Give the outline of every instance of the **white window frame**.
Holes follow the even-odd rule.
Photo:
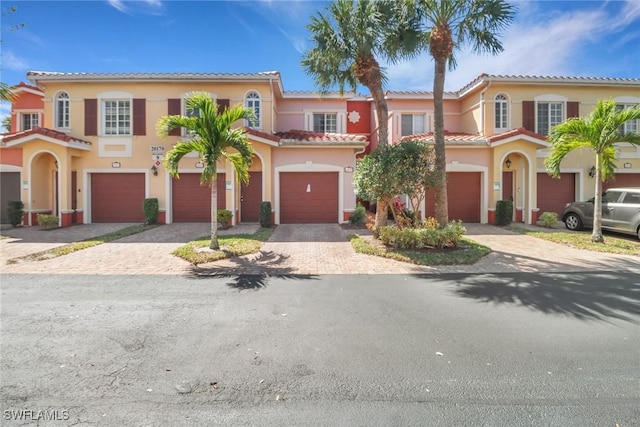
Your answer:
[[[552,127],[565,121],[566,120],[567,98],[562,96],[551,94],[543,95],[534,98],[535,104],[535,129],[536,133],[546,136],[550,131]],[[539,105],[543,104],[546,104],[550,107],[553,105],[560,105],[561,110],[560,112],[560,116],[556,123],[552,124],[551,121],[552,116],[551,113],[552,109],[549,108],[547,112],[548,128],[546,133],[541,133],[540,124]]]
[[[338,116],[337,112],[314,112],[312,115],[312,132],[329,133],[338,133]],[[321,117],[319,116],[323,116],[323,125],[324,129],[320,130],[316,128],[316,117]],[[328,125],[331,124],[331,120],[333,122],[335,129],[330,129]]]
[[[427,114],[423,112],[401,112],[399,115],[399,133],[400,137],[419,134],[426,133],[430,131],[430,125]],[[405,135],[403,133],[403,117],[412,115],[412,133]],[[421,132],[416,128],[416,117],[422,117],[423,121],[423,128]]]
[[[336,114],[336,133],[341,134],[346,133],[347,125],[347,114],[346,110],[332,109],[310,109],[306,110],[303,110],[304,116],[304,130],[314,132],[314,114]]]
[[[101,110],[100,114],[101,130],[101,135],[109,137],[114,137],[131,136],[132,134],[133,123],[132,98],[118,97],[111,98],[100,98],[100,104]],[[116,117],[120,116],[119,110],[121,109],[120,103],[127,103],[128,109],[128,121],[120,123],[120,119],[116,118],[116,133],[107,133],[107,103],[113,103],[113,102],[117,103],[117,107]],[[128,122],[128,127],[124,125]]]
[[[21,112],[19,115],[19,131],[27,131],[40,126],[40,112]],[[29,122],[29,127],[25,127],[25,122],[24,122],[27,117],[31,118]],[[35,118],[35,125],[34,122],[34,116]]]
[[[637,120],[632,120],[625,123],[621,127],[620,131],[624,133],[630,133],[634,132],[637,133],[640,129],[640,119],[635,119]],[[636,107],[640,104],[638,103],[626,103],[616,102],[616,109],[627,109],[631,108]]]
[[[67,91],[62,91],[57,93],[54,99],[54,125],[56,129],[63,129],[67,130],[70,129],[70,97]]]
[[[510,116],[509,99],[507,95],[503,93],[498,93],[494,98],[494,130],[497,132],[502,132],[507,130],[510,126]]]
[[[252,90],[245,94],[245,107],[253,111],[255,116],[255,120],[247,120],[246,123],[247,126],[254,129],[261,129],[262,109],[262,99],[259,92]]]

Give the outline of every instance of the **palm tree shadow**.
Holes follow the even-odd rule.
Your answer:
[[[310,275],[294,274],[295,269],[286,265],[287,256],[269,251],[260,251],[257,256],[230,258],[226,261],[233,265],[209,265],[205,267],[195,266],[191,266],[190,277],[197,279],[203,279],[213,277],[230,279],[226,286],[242,291],[245,290],[259,290],[267,287],[271,278],[299,280],[317,280],[316,276]]]
[[[447,275],[446,279],[451,282],[452,291],[460,297],[469,298],[485,303],[514,305],[524,307],[547,314],[570,316],[580,320],[593,320],[604,321],[616,319],[640,324],[640,286],[638,274],[610,272],[606,273],[590,274],[571,272],[573,273],[500,274],[466,275]]]

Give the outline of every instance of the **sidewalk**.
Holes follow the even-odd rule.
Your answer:
[[[345,236],[358,232],[367,234],[368,230],[344,230],[336,224],[279,225],[259,253],[194,267],[185,261],[170,254],[174,249],[189,241],[209,234],[209,223],[182,223],[165,225],[115,241],[49,260],[6,265],[6,260],[121,229],[132,224],[90,224],[43,232],[37,228],[23,228],[3,231],[3,235],[12,238],[0,240],[0,273],[5,274],[185,274],[212,275],[265,274],[273,275],[316,274],[398,274],[465,273],[556,272],[588,271],[599,270],[640,272],[640,257],[607,254],[575,249],[489,225],[477,224],[466,224],[468,237],[491,248],[493,252],[472,266],[447,266],[425,267],[356,253]],[[259,228],[257,224],[243,224],[227,230],[220,230],[220,234],[252,233]]]

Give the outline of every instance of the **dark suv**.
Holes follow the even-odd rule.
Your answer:
[[[603,193],[602,202],[602,228],[607,230],[636,235],[640,240],[640,187],[636,188],[611,188]],[[575,202],[567,204],[563,212],[561,217],[566,226],[570,230],[580,230],[585,227],[593,227],[594,197],[585,202]]]

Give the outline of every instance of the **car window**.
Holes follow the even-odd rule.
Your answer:
[[[621,193],[620,191],[607,191],[607,192],[603,194],[603,197],[602,202],[605,203],[612,203],[617,202],[620,197]]]
[[[627,192],[624,197],[622,201],[622,203],[627,204],[640,204],[640,192],[636,193],[631,192]]]

